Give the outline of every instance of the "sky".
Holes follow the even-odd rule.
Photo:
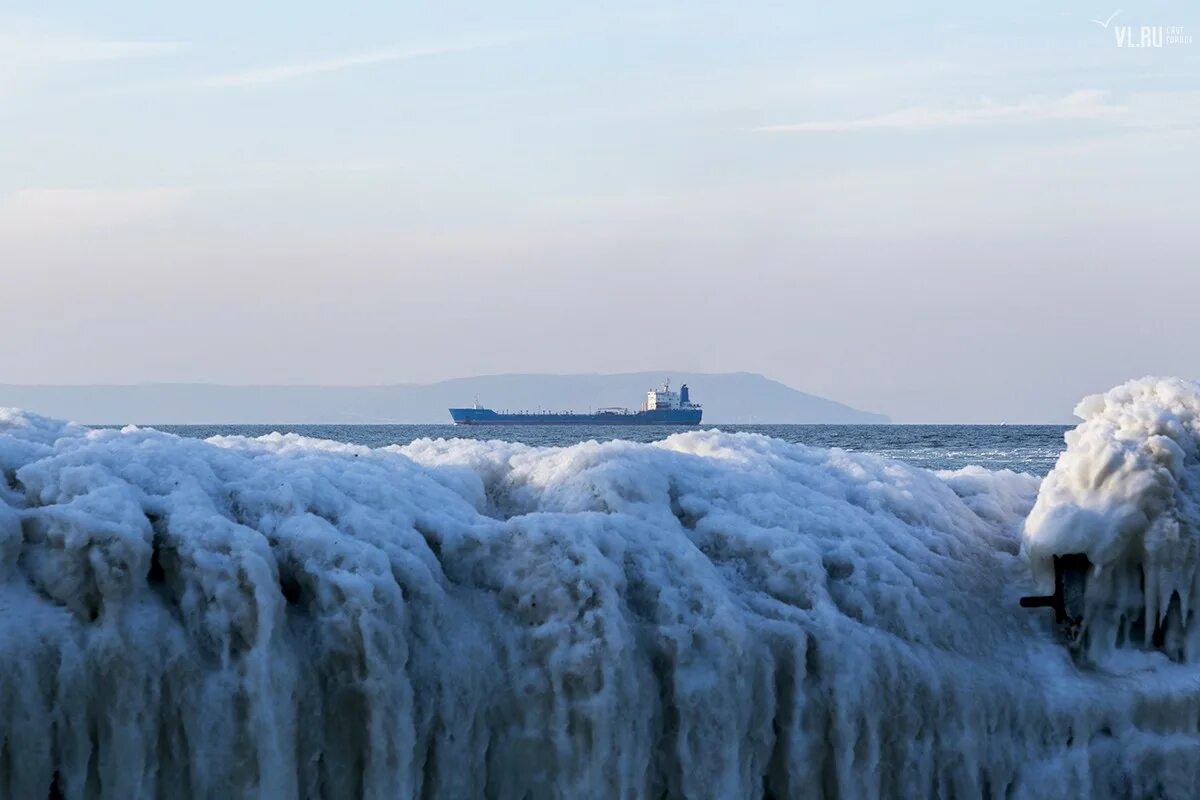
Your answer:
[[[0,384],[180,382],[378,384],[508,372],[749,371],[904,422],[1065,422],[1079,397],[1146,373],[1200,377],[1200,40],[1200,4],[980,3],[636,2],[252,3],[6,2],[0,14]],[[1163,46],[1130,47],[1147,27]]]

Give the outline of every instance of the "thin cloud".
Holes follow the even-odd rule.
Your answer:
[[[158,57],[175,53],[184,47],[183,43],[127,40],[107,40],[67,34],[15,33],[11,32],[0,32],[0,62],[29,65],[99,61]]]
[[[1011,104],[1000,104],[988,101],[970,108],[912,108],[864,118],[836,120],[824,120],[762,126],[754,130],[769,133],[843,132],[862,130],[890,129],[895,130],[927,130],[985,124],[1025,123],[1061,120],[1108,120],[1120,118],[1128,114],[1128,108],[1110,103],[1108,92],[1097,90],[1081,90],[1057,98],[1037,97]]]
[[[207,87],[238,87],[277,83],[319,74],[366,66],[469,51],[512,44],[517,40],[506,39],[384,50],[350,55],[337,58],[265,67],[200,79],[196,85]]]
[[[84,38],[58,38],[36,43],[33,52],[45,61],[60,62],[75,62],[115,60],[159,57],[176,53],[185,46],[181,42],[168,42],[105,40],[92,40]]]
[[[185,47],[183,43],[162,41],[110,40],[81,35],[39,31],[14,26],[0,32],[0,96],[35,84],[43,76],[56,70],[71,69],[86,63],[153,58],[171,55]]]

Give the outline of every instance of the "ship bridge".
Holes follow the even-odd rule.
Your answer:
[[[678,409],[701,409],[700,404],[690,402],[689,389],[687,384],[683,384],[678,392],[670,391],[670,379],[666,379],[661,390],[649,390],[643,407],[643,411]]]

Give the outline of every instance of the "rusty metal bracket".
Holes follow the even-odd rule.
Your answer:
[[[1020,606],[1027,608],[1049,607],[1055,611],[1055,621],[1064,628],[1069,640],[1073,642],[1078,638],[1083,622],[1087,581],[1093,565],[1085,554],[1073,553],[1054,557],[1055,590],[1053,594],[1040,596],[1025,596],[1020,599]]]

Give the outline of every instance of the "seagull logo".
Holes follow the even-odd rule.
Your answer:
[[[1121,13],[1121,10],[1117,10],[1110,15],[1106,20],[1102,21],[1094,19],[1090,21],[1095,23],[1107,31],[1109,25],[1115,17]]]

